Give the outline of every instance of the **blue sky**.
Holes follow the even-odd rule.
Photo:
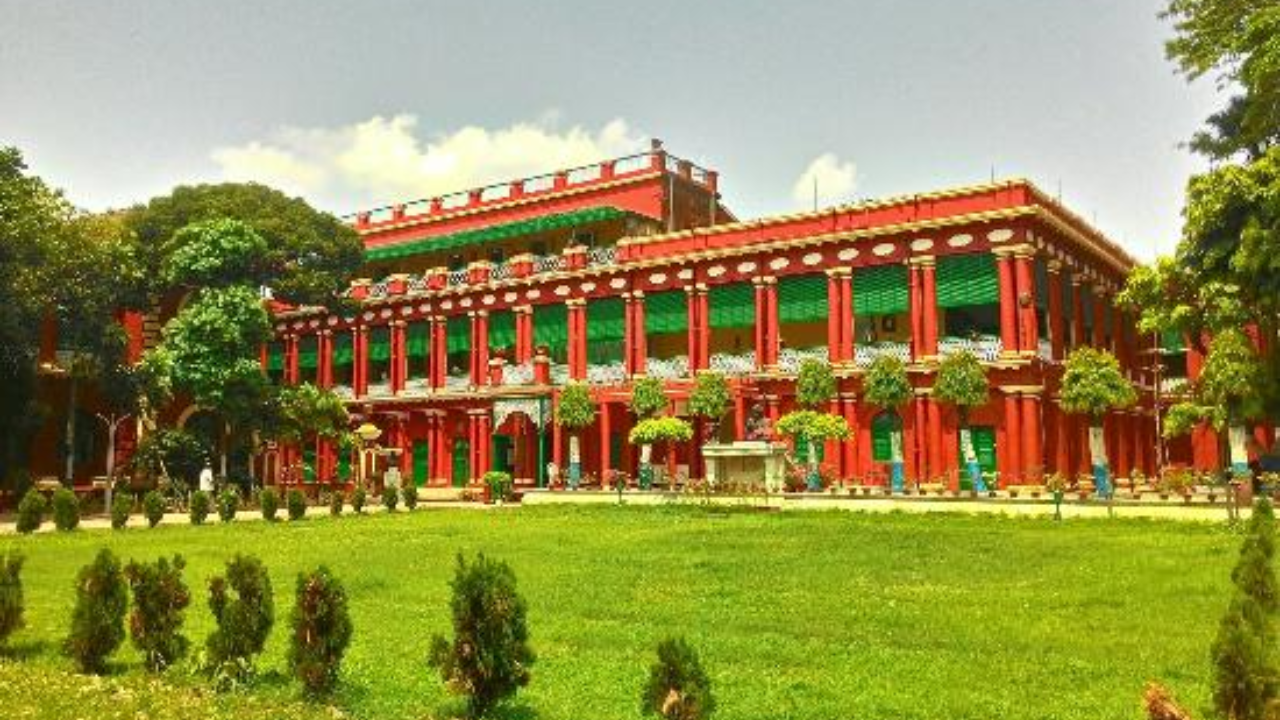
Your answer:
[[[1170,27],[1157,17],[1163,0],[935,0],[630,2],[438,2],[291,0],[27,2],[0,0],[0,143],[20,146],[33,169],[91,210],[142,201],[179,183],[251,178],[273,183],[335,213],[433,194],[628,152],[659,136],[671,151],[721,171],[725,201],[743,218],[809,206],[816,176],[823,204],[1017,176],[1032,178],[1142,258],[1172,247],[1178,235],[1184,182],[1204,164],[1180,147],[1220,100],[1210,83],[1185,84],[1162,55]]]

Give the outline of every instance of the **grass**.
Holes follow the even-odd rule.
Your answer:
[[[1226,600],[1239,536],[1224,527],[1126,520],[1052,522],[1046,519],[889,514],[709,512],[698,508],[532,507],[490,512],[459,510],[302,521],[46,535],[0,540],[27,554],[28,626],[11,640],[21,658],[0,661],[0,708],[50,706],[28,717],[63,717],[53,696],[65,686],[89,699],[106,692],[98,681],[75,678],[55,648],[68,623],[74,573],[104,543],[127,560],[181,551],[196,598],[188,613],[187,632],[198,647],[211,628],[204,585],[234,551],[257,553],[273,572],[278,622],[261,665],[267,674],[250,692],[228,697],[209,696],[193,677],[177,669],[163,686],[147,681],[131,645],[117,655],[117,676],[106,683],[133,698],[155,695],[192,709],[191,717],[333,717],[332,709],[301,705],[296,685],[282,677],[288,616],[295,573],[324,562],[348,585],[356,630],[334,706],[354,718],[448,717],[460,708],[424,665],[430,634],[448,631],[447,588],[456,552],[484,551],[511,563],[527,601],[537,661],[532,684],[504,716],[556,720],[639,717],[639,689],[659,639],[682,633],[698,648],[713,680],[721,720],[864,718],[1139,718],[1139,696],[1146,679],[1161,679],[1194,711],[1208,705],[1208,646]],[[107,702],[100,716],[134,717],[122,704]]]

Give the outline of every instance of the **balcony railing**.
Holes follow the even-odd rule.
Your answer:
[[[447,276],[447,286],[452,287],[467,284],[469,275],[467,269],[462,269],[449,272]]]
[[[501,262],[492,266],[490,271],[489,278],[492,282],[506,279],[512,276],[512,270],[508,262]]]
[[[612,247],[602,247],[589,250],[587,256],[587,264],[592,267],[601,266],[613,266],[616,262],[616,248]]]
[[[534,261],[534,272],[539,273],[559,271],[564,269],[565,265],[563,257],[559,255],[548,255],[539,257]]]
[[[502,383],[505,385],[531,385],[534,381],[534,377],[533,366],[531,362],[526,362],[521,364],[509,365],[504,365],[503,370]]]
[[[354,394],[353,390],[350,386],[342,385],[334,385],[331,389],[334,394],[338,397],[345,400],[354,398]]]
[[[549,369],[550,380],[553,385],[561,385],[566,384],[569,380],[569,373],[567,364],[552,364]]]
[[[469,375],[464,374],[462,375],[448,375],[445,379],[445,388],[451,390],[465,390],[471,387],[471,379]]]
[[[650,358],[646,360],[646,373],[650,376],[662,379],[677,379],[687,377],[689,373],[688,356],[680,355],[666,359],[660,359]]]
[[[1187,390],[1189,383],[1188,379],[1184,377],[1161,377],[1159,386],[1161,394],[1179,394]]]
[[[407,286],[408,287],[408,291],[413,293],[424,292],[427,290],[427,284],[424,276],[415,276],[410,279]]]
[[[370,383],[367,388],[367,396],[372,397],[388,397],[393,395],[390,383]]]
[[[825,363],[829,357],[828,349],[824,346],[799,349],[793,348],[784,348],[779,352],[778,367],[782,372],[789,374],[798,373],[801,366],[805,360],[813,359]]]
[[[603,385],[621,384],[627,380],[627,374],[624,365],[621,361],[604,364],[589,364],[587,368],[587,380],[588,384]]]
[[[387,297],[389,293],[389,285],[387,281],[381,281],[370,286],[367,297],[371,299],[378,299]]]
[[[910,346],[906,343],[886,341],[872,344],[860,344],[855,347],[855,364],[859,367],[869,366],[874,360],[882,355],[889,355],[897,358],[905,363],[910,361]]]
[[[711,370],[715,371],[727,376],[741,376],[756,372],[756,358],[754,349],[741,354],[715,353],[711,355],[709,365]]]
[[[974,355],[980,360],[986,362],[993,362],[998,359],[1002,346],[999,337],[982,336],[974,338],[947,337],[940,339],[938,343],[940,355],[946,355],[957,352],[966,351]]]

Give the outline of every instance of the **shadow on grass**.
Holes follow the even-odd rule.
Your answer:
[[[521,701],[511,701],[502,703],[490,710],[484,717],[490,720],[535,720],[539,717],[537,711],[531,706]],[[438,715],[432,717],[455,719],[469,718],[465,701],[455,700],[440,706]]]
[[[46,640],[37,640],[0,646],[0,659],[26,661],[44,655],[54,655],[58,652],[53,642]]]

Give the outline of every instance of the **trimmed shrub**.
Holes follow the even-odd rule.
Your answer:
[[[330,495],[328,505],[331,516],[341,516],[344,507],[345,501],[343,493],[338,490],[334,490]]]
[[[382,491],[381,498],[382,504],[388,513],[396,510],[399,500],[399,493],[398,489],[392,486],[385,486]]]
[[[217,498],[217,508],[220,521],[224,523],[230,523],[235,519],[239,506],[239,495],[234,489],[228,488],[223,491]]]
[[[412,511],[417,508],[418,500],[418,492],[416,487],[411,483],[401,487],[402,500],[406,510]]]
[[[288,491],[286,498],[286,507],[289,518],[292,522],[304,519],[308,505],[306,496],[301,489],[295,488]]]
[[[352,491],[351,500],[351,504],[354,512],[358,514],[362,513],[367,499],[367,492],[362,486],[358,486]]]
[[[62,487],[53,493],[51,505],[54,524],[59,531],[68,532],[76,529],[80,521],[80,502],[74,491],[68,488]]]
[[[111,518],[111,525],[113,529],[122,529],[126,527],[131,514],[133,510],[134,498],[130,493],[124,492],[119,492],[114,495],[110,510]]]
[[[252,674],[254,657],[262,651],[274,621],[273,592],[268,572],[260,560],[254,557],[237,554],[227,565],[225,577],[217,576],[209,580],[209,606],[218,626],[206,641],[209,668],[217,677],[234,680],[242,679]]]
[[[147,521],[150,528],[156,527],[162,519],[166,509],[166,502],[162,494],[156,490],[147,492],[143,499],[143,513]]]
[[[133,645],[142,653],[145,666],[152,672],[163,671],[185,655],[190,643],[181,631],[184,611],[190,603],[190,594],[181,576],[186,563],[181,555],[175,555],[172,562],[162,556],[154,563],[130,562],[125,571],[133,596],[133,609],[129,617],[129,629]]]
[[[0,647],[5,644],[9,636],[24,625],[24,597],[21,579],[21,572],[25,557],[15,551],[6,551],[0,558]]]
[[[38,490],[31,488],[24,495],[18,506],[16,524],[17,531],[24,534],[34,533],[42,524],[47,507],[46,499]]]
[[[682,638],[668,638],[659,643],[657,650],[657,662],[651,666],[648,679],[642,691],[641,700],[641,712],[645,715],[656,715],[667,720],[700,720],[710,717],[716,707],[711,691],[710,680],[702,667],[695,650]]]
[[[1220,715],[1231,720],[1259,720],[1272,717],[1268,712],[1270,706],[1280,701],[1277,679],[1280,674],[1273,647],[1276,635],[1274,620],[1280,607],[1280,590],[1273,567],[1276,541],[1276,524],[1272,507],[1266,498],[1256,502],[1239,558],[1231,576],[1237,590],[1221,622],[1211,649],[1214,672],[1212,693],[1213,705]]]
[[[273,488],[268,487],[263,489],[259,495],[259,502],[261,514],[265,521],[275,522],[280,503],[280,497],[277,491]]]
[[[450,584],[452,589],[451,612],[455,638],[452,643],[439,634],[433,638],[428,661],[453,693],[466,696],[469,715],[474,718],[483,716],[498,703],[528,684],[535,655],[528,642],[525,601],[516,591],[516,576],[505,562],[488,560],[482,553],[469,565],[460,553],[454,577]]]
[[[94,561],[80,570],[75,584],[76,602],[72,615],[71,632],[64,645],[65,652],[74,660],[81,671],[87,673],[101,673],[105,668],[106,660],[124,640],[125,633],[123,624],[128,600],[127,586],[120,562],[110,550],[104,548],[99,551]]]
[[[190,518],[192,525],[203,525],[209,515],[211,508],[212,500],[209,493],[204,491],[197,491],[191,495],[189,511]]]
[[[341,584],[326,567],[322,566],[310,573],[299,574],[296,586],[296,600],[291,622],[292,632],[288,661],[290,669],[302,683],[307,693],[314,696],[329,693],[337,683],[341,661],[351,639],[352,629],[346,594]]]

